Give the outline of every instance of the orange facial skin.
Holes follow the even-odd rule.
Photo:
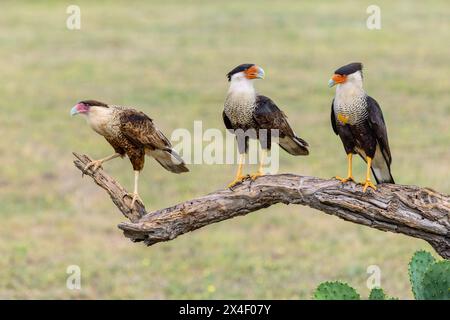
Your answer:
[[[346,81],[347,77],[348,76],[344,75],[334,74],[331,79],[333,80],[335,84],[344,83]]]
[[[261,68],[255,65],[251,67],[244,71],[245,74],[247,79],[251,79],[262,78],[263,73]]]

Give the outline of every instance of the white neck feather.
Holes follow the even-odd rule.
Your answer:
[[[92,106],[87,114],[87,120],[88,124],[92,127],[93,130],[100,134],[104,135],[112,117],[112,108],[109,108]]]
[[[337,85],[336,88],[336,100],[340,101],[344,101],[351,100],[356,97],[358,97],[366,95],[365,90],[364,92],[363,85],[362,75],[359,71],[355,73],[348,76],[345,82]]]
[[[233,77],[231,80],[228,92],[228,94],[236,95],[234,94],[243,95],[256,95],[256,92],[253,83],[253,81],[243,77]]]
[[[337,85],[336,90],[336,96],[358,96],[366,94],[363,88],[362,85],[357,84],[350,82],[344,82],[346,83],[339,84]]]

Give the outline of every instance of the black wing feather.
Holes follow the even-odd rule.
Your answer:
[[[382,111],[379,105],[376,100],[369,96],[368,95],[366,101],[367,101],[369,116],[369,124],[375,134],[378,143],[380,147],[386,162],[390,165],[392,161],[391,153],[389,147],[387,131]]]
[[[286,116],[275,104],[271,99],[265,96],[259,95],[257,97],[256,104],[257,106],[254,112],[253,118],[258,125],[260,129],[278,129],[280,132],[280,136],[295,136],[295,135],[287,120]]]
[[[225,112],[226,111],[223,111],[222,116],[223,116],[223,120],[226,128],[227,129],[229,130],[234,129],[232,124],[230,120],[227,116]]]
[[[338,134],[337,126],[334,110],[334,98],[331,105],[331,122],[333,130],[334,131],[337,136]]]
[[[263,129],[270,130],[275,129],[279,131],[279,139],[278,143],[284,150],[293,155],[309,155],[308,146],[309,146],[307,142],[296,135],[287,120],[286,116],[275,104],[270,98],[258,94],[256,101],[256,107],[253,114],[253,118],[258,127],[257,129]]]

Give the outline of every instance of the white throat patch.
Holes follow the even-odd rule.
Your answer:
[[[229,88],[224,107],[225,112],[233,124],[239,124],[244,125],[251,124],[253,120],[253,112],[255,108],[256,98],[256,91],[253,85],[253,81],[237,74],[232,77]]]
[[[87,115],[87,119],[88,123],[92,128],[95,131],[100,134],[105,136],[109,135],[111,128],[111,123],[113,111],[113,108],[110,108],[91,106],[89,112]]]
[[[362,85],[362,77],[359,71],[348,76],[346,82],[337,85],[334,103],[334,110],[336,119],[346,119],[346,123],[353,125],[357,124],[365,120],[367,116],[366,94]]]

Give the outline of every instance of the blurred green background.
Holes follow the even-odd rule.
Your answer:
[[[262,211],[219,223],[152,247],[130,243],[115,226],[124,219],[106,194],[73,167],[71,151],[89,154],[93,159],[111,154],[111,147],[90,129],[81,117],[71,118],[68,111],[79,100],[90,98],[116,104],[133,105],[150,115],[168,136],[176,128],[193,129],[193,120],[203,120],[204,128],[223,128],[221,113],[228,84],[224,75],[239,63],[254,62],[266,69],[266,80],[257,82],[257,90],[272,98],[287,113],[293,128],[312,145],[310,157],[292,157],[281,151],[281,171],[325,177],[346,173],[346,158],[341,143],[330,127],[330,104],[335,90],[327,88],[327,81],[337,67],[356,60],[365,63],[365,88],[382,106],[388,127],[393,158],[392,171],[397,183],[423,185],[449,194],[450,46],[450,5],[448,1],[376,1],[381,8],[382,30],[368,30],[366,9],[373,1],[165,1],[127,1],[2,1],[0,17],[0,70],[2,74],[0,112],[0,298],[157,298],[291,299],[310,298],[314,288],[322,281],[332,279],[346,280],[367,297],[367,266],[378,265],[382,272],[381,284],[390,295],[412,299],[407,274],[407,262],[414,251],[423,248],[432,250],[425,242],[400,235],[387,233],[349,223],[305,207],[278,205]],[[140,191],[148,210],[162,208],[224,187],[233,177],[236,167],[231,165],[190,165],[190,174],[174,175],[163,170],[155,161],[148,159],[140,183]],[[105,165],[105,169],[130,190],[134,179],[129,160],[115,160]],[[74,291],[66,289],[67,265],[79,265],[82,273],[82,290]],[[68,31],[66,9],[71,3],[81,6],[81,30]],[[354,164],[357,180],[363,179],[364,165],[358,158]]]

